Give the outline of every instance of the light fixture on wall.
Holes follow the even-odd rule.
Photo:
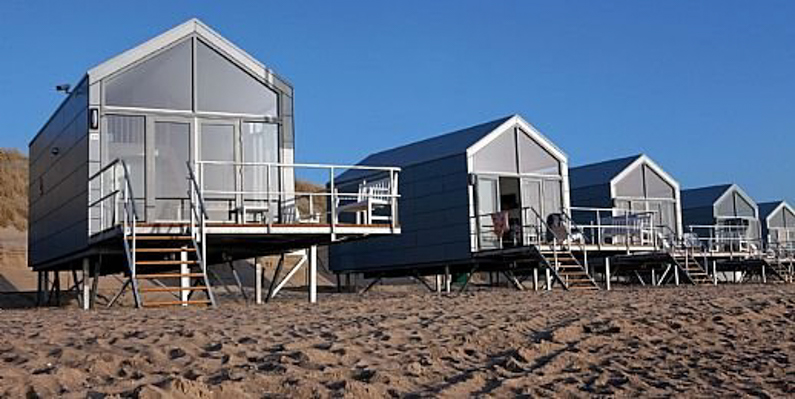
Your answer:
[[[94,108],[91,108],[89,112],[89,127],[91,130],[95,130],[99,128],[99,118],[98,109]]]
[[[63,92],[68,95],[69,94],[71,93],[70,88],[71,90],[71,85],[69,84],[61,84],[56,86],[56,91]]]

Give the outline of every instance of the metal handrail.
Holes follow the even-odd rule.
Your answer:
[[[186,162],[188,173],[188,179],[190,182],[191,187],[189,190],[189,198],[192,191],[197,194],[198,204],[200,208],[201,213],[207,218],[207,213],[206,206],[201,190],[190,162]],[[191,207],[193,210],[193,201],[191,201]]]
[[[207,267],[206,262],[207,256],[206,252],[207,248],[206,222],[208,215],[201,188],[190,162],[186,162],[188,173],[189,186],[188,195],[190,199],[190,231],[191,241],[196,251],[197,261],[201,268],[204,281],[206,288],[207,295],[213,307],[217,306],[216,300],[211,288],[207,272]]]

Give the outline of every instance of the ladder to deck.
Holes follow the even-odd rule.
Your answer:
[[[697,259],[692,252],[686,251],[682,252],[678,251],[671,251],[669,254],[676,267],[683,272],[687,278],[692,284],[697,285],[711,284],[712,280],[707,272]]]
[[[129,247],[136,255],[131,257],[134,266],[131,270],[132,284],[138,307],[195,306],[216,306],[215,300],[202,256],[200,244],[190,234],[162,235],[149,235],[139,234],[126,238],[132,243]],[[174,299],[164,300],[164,295],[172,295]]]
[[[568,290],[598,290],[600,289],[589,273],[586,267],[583,266],[571,250],[566,248],[553,246],[550,250],[541,250],[536,247],[537,253],[542,261],[560,283]]]

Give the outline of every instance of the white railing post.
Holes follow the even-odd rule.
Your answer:
[[[330,209],[330,220],[331,242],[336,241],[336,235],[337,213],[337,192],[335,184],[335,171],[332,165],[329,170],[330,174],[330,196],[331,200]]]

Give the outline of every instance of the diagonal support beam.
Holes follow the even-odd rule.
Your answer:
[[[307,262],[308,258],[305,254],[301,259],[288,273],[278,284],[273,290],[272,294],[269,294],[268,298],[274,298],[278,293],[287,283],[301,268],[306,262]]]

